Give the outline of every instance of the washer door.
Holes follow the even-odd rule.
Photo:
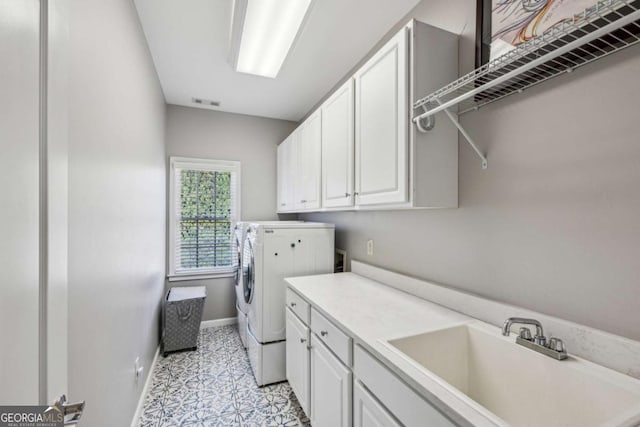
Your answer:
[[[244,298],[246,303],[250,304],[252,300],[253,296],[253,292],[255,283],[255,266],[254,253],[253,246],[251,241],[248,237],[245,241],[245,248],[243,260],[243,282]]]
[[[242,263],[242,256],[241,243],[239,238],[237,234],[235,234],[236,251],[237,259],[237,265],[234,276],[235,286],[239,286],[241,282],[243,268]]]

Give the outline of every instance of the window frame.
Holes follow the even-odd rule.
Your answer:
[[[176,180],[175,172],[176,168],[183,169],[217,172],[231,172],[236,174],[235,209],[235,217],[231,218],[232,228],[233,231],[233,224],[240,220],[241,216],[241,161],[192,158],[171,156],[169,159],[169,186],[168,215],[169,226],[168,263],[168,281],[189,280],[212,278],[230,277],[234,275],[235,266],[216,267],[209,269],[198,271],[194,270],[190,271],[176,272],[176,265],[176,190],[175,186]],[[233,236],[231,236],[231,243],[234,244]]]

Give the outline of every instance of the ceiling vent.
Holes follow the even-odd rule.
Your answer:
[[[192,102],[196,104],[210,106],[217,107],[221,106],[219,101],[214,101],[201,98],[192,98]]]

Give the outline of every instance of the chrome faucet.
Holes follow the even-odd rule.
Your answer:
[[[532,325],[536,327],[536,335],[532,338],[530,329],[526,327],[520,328],[519,334],[516,339],[516,343],[543,354],[558,360],[563,360],[567,358],[567,353],[563,341],[557,338],[551,338],[548,343],[544,333],[543,328],[540,322],[534,319],[513,317],[506,320],[503,325],[502,332],[503,336],[509,336],[512,324]]]
[[[519,324],[530,325],[534,325],[536,328],[536,337],[544,337],[543,327],[540,322],[534,319],[514,317],[511,318],[507,319],[504,323],[502,330],[502,334],[505,336],[509,336],[511,327],[513,323]]]

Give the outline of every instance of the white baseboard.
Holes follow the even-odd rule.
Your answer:
[[[203,329],[223,326],[232,325],[237,323],[237,317],[231,317],[229,318],[224,318],[211,320],[203,321],[201,323],[200,329]]]
[[[160,351],[160,344],[157,348],[150,367],[147,371],[147,375],[144,386],[139,398],[138,404],[131,423],[131,427],[139,427],[140,418],[142,415],[144,404],[145,399],[148,393],[152,381],[154,370],[158,360]]]

